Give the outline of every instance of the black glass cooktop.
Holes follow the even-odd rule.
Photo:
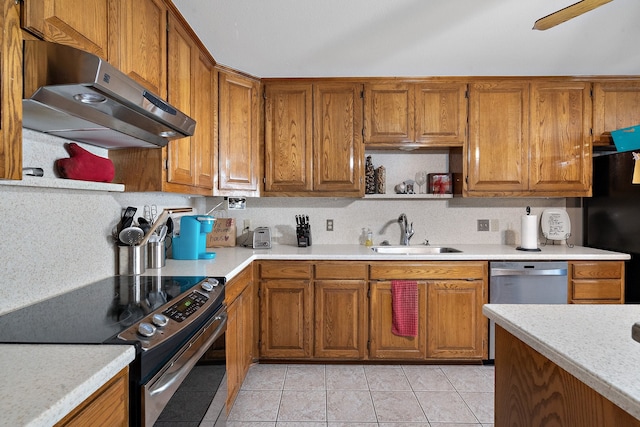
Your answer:
[[[202,281],[206,277],[146,276],[114,276],[85,286],[61,295],[0,316],[0,343],[54,343],[77,344],[97,344],[107,342],[123,330],[164,304]]]

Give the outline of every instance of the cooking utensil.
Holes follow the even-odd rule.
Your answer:
[[[146,219],[142,217],[141,216],[138,220],[139,227],[142,229],[144,234],[146,234],[149,230],[151,227],[151,226],[150,222]]]
[[[126,245],[132,246],[136,245],[142,241],[144,234],[142,228],[131,226],[124,229],[119,233],[119,237],[120,241]]]
[[[119,224],[118,233],[119,233],[123,230],[131,226],[133,222],[134,216],[137,210],[137,208],[130,206],[126,208],[121,217],[120,226]]]
[[[171,213],[176,212],[189,212],[193,209],[189,208],[177,208],[173,209],[164,209],[155,222],[151,226],[149,230],[144,236],[142,240],[139,244],[144,246],[148,241],[151,236],[161,224],[165,224],[164,223]]]

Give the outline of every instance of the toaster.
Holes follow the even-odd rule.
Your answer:
[[[250,247],[257,249],[267,249],[271,248],[271,233],[269,227],[256,227],[254,231],[249,231],[241,237],[241,246]]]

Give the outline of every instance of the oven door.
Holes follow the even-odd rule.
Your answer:
[[[215,341],[225,333],[227,320],[226,306],[220,308],[199,332],[194,335],[160,370],[157,374],[146,383],[142,385],[142,425],[147,426],[153,426],[170,399],[196,363]]]

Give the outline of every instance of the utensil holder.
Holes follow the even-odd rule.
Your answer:
[[[136,246],[134,245],[123,245],[118,247],[118,275],[138,275],[143,273],[146,271],[147,259],[146,249],[147,251],[147,245]]]
[[[164,267],[166,263],[165,242],[163,241],[151,241],[147,243],[147,268],[152,269],[156,269]]]

